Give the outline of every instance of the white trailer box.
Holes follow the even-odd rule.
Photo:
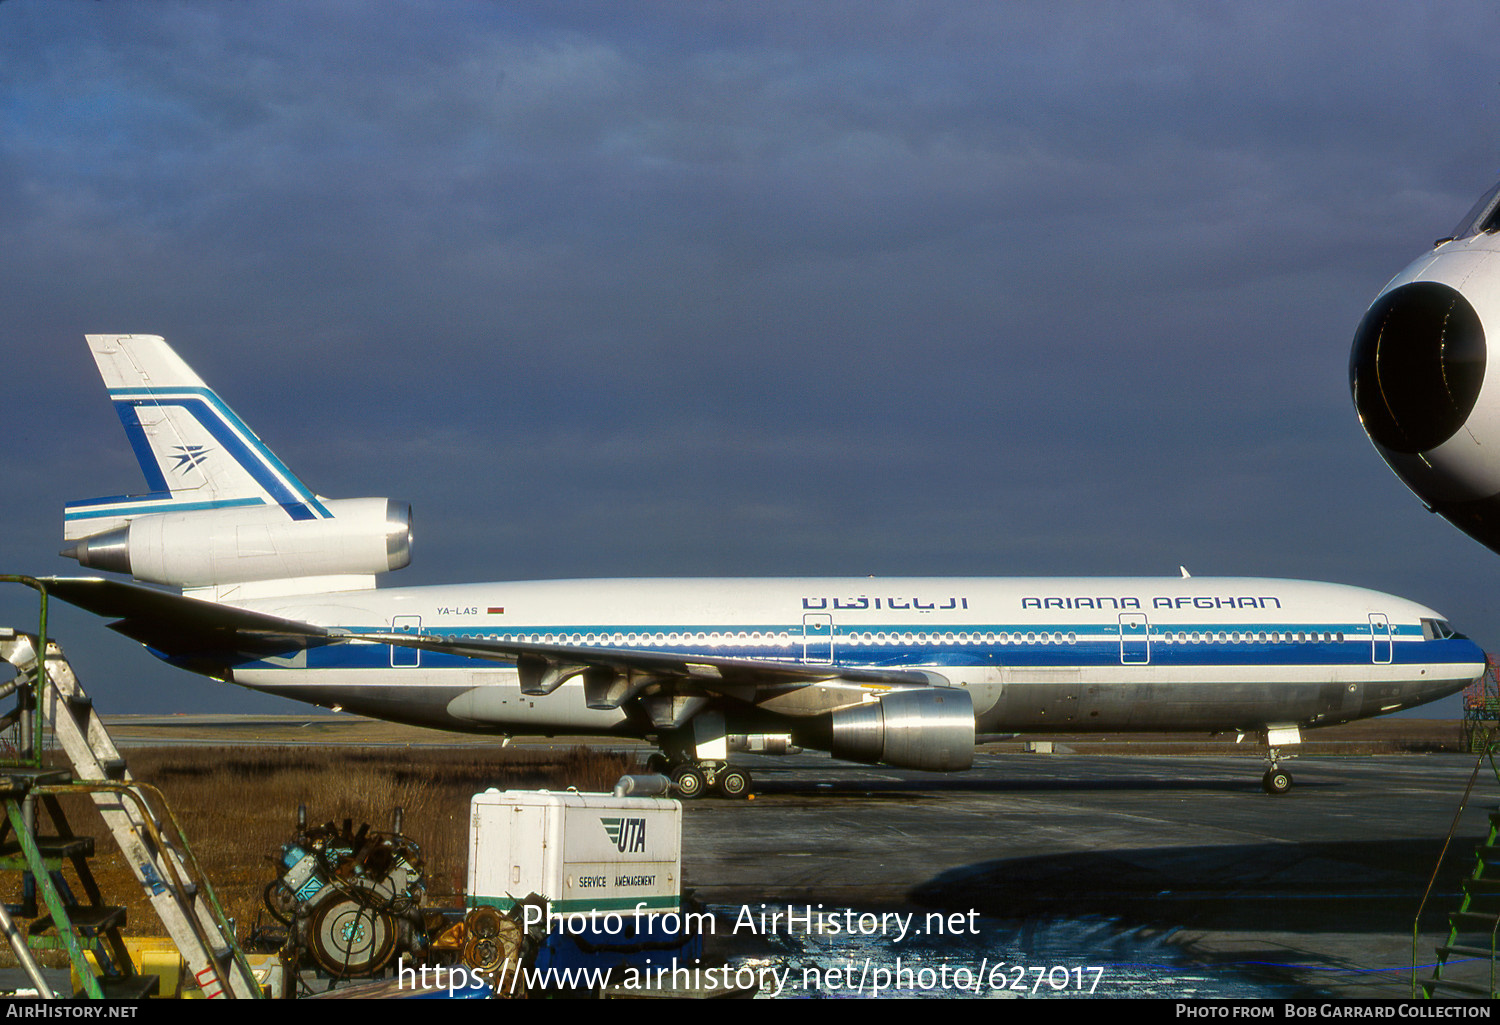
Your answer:
[[[488,790],[472,797],[467,906],[491,905],[506,911],[533,892],[549,899],[552,915],[631,912],[644,905],[643,912],[679,912],[681,884],[681,803],[675,799],[630,797],[574,792]]]

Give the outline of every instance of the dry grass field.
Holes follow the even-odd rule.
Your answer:
[[[403,832],[423,848],[429,906],[462,906],[467,858],[469,798],[486,788],[610,790],[621,774],[636,771],[634,756],[583,747],[482,747],[412,751],[404,748],[179,746],[130,750],[127,754],[131,775],[160,789],[241,939],[247,939],[258,917],[263,889],[277,877],[281,846],[297,835],[297,807],[306,806],[309,826],[352,819],[355,829],[366,822],[377,832],[391,829],[393,808],[403,810]],[[107,899],[129,908],[128,935],[160,935],[161,928],[88,798],[68,798],[64,809],[73,832],[99,837],[93,870]]]

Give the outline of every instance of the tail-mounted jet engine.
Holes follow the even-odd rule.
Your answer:
[[[1500,383],[1487,373],[1487,331],[1500,326],[1500,187],[1492,188],[1450,234],[1397,275],[1376,298],[1355,332],[1350,363],[1351,389],[1360,421],[1378,451],[1404,483],[1430,508],[1488,547],[1500,552]]]
[[[328,518],[293,519],[282,506],[266,505],[140,515],[112,529],[79,539],[60,553],[90,568],[129,574],[139,581],[188,588],[290,578],[381,573],[406,567],[411,555],[411,506],[384,498],[325,500]]]
[[[975,725],[972,700],[967,690],[935,687],[891,692],[875,701],[834,711],[831,717],[831,741],[825,746],[835,758],[931,771],[959,771],[971,768],[975,741]]]

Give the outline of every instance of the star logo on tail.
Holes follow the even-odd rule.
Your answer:
[[[198,467],[207,458],[211,451],[205,446],[173,446],[178,454],[174,458],[178,461],[172,468],[174,472]]]

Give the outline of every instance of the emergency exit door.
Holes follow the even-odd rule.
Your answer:
[[[1150,630],[1147,614],[1138,612],[1119,613],[1120,655],[1121,665],[1144,665],[1150,663]]]

